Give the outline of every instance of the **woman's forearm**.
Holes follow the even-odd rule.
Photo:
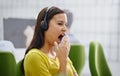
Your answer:
[[[60,74],[64,74],[64,76],[67,76],[67,60],[65,61],[60,62],[59,73]]]

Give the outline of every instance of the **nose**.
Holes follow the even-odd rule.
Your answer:
[[[67,30],[66,24],[64,27],[63,25],[62,31],[64,32],[68,31]]]

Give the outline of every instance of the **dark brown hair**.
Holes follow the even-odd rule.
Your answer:
[[[43,47],[45,39],[44,41],[45,38],[43,37],[45,37],[44,34],[46,30],[45,30],[41,28],[45,25],[42,25],[43,20],[44,22],[44,18],[46,15],[46,22],[48,25],[51,19],[52,19],[54,15],[62,13],[66,13],[64,11],[54,6],[52,7],[48,9],[47,10],[48,7],[43,8],[38,15],[36,22],[34,33],[33,39],[32,40],[30,44],[25,53],[24,57],[22,61],[21,69],[24,75],[24,68],[23,63],[24,65],[24,59],[26,55],[31,49],[35,48],[39,49]],[[48,30],[49,26],[49,24],[47,27]]]

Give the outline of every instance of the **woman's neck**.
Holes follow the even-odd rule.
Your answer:
[[[51,58],[55,58],[56,56],[56,54],[54,50],[53,51],[53,47],[48,46],[44,45],[40,50],[46,54]]]

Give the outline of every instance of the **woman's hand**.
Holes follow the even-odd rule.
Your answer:
[[[69,38],[66,36],[64,36],[60,44],[58,46],[57,42],[54,43],[56,50],[56,55],[59,59],[60,63],[60,67],[59,71],[63,72],[64,73],[65,72],[66,74],[66,70],[67,66],[66,68],[67,64],[67,60],[69,53],[70,49],[70,45]]]
[[[70,49],[70,44],[68,36],[64,36],[60,44],[58,46],[57,42],[54,43],[56,50],[56,54],[60,61],[68,60],[67,59]]]

